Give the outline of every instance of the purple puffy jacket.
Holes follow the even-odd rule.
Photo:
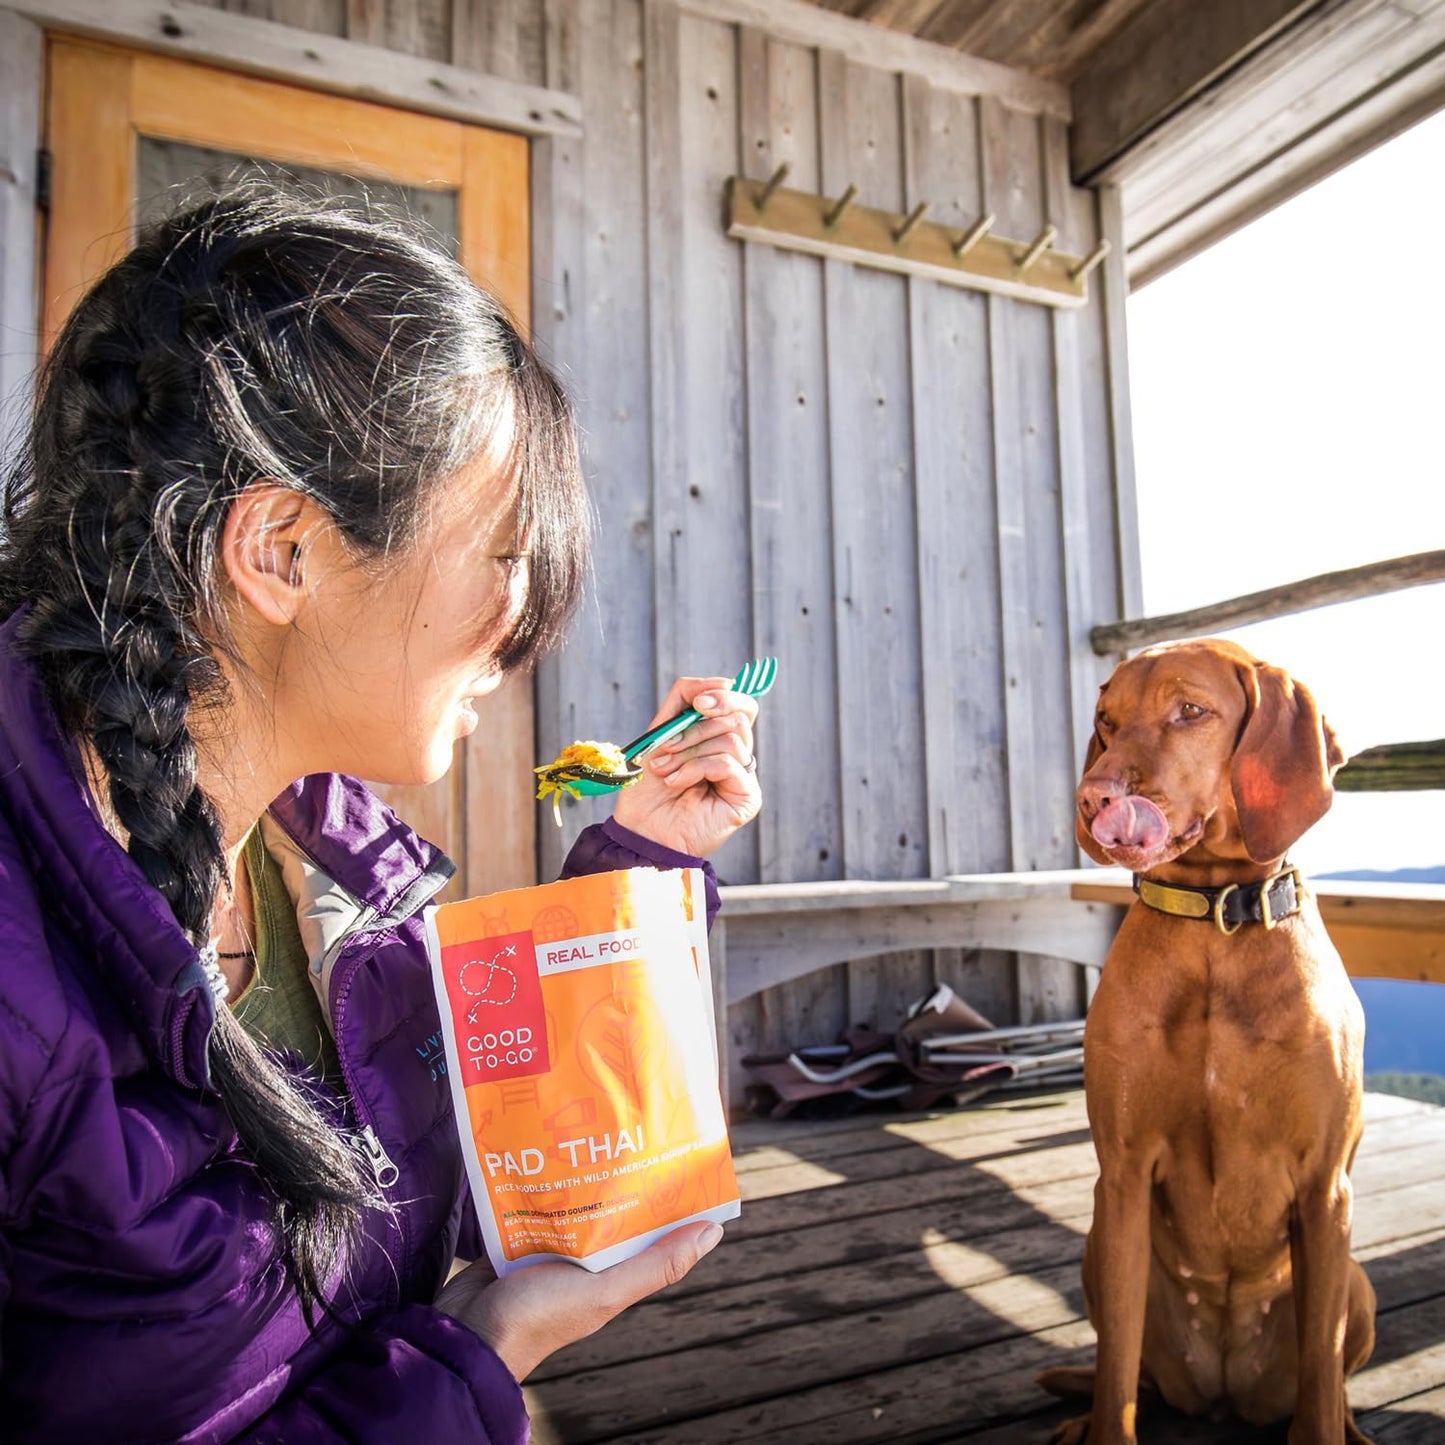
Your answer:
[[[265,827],[288,850],[287,883],[311,900],[327,936],[327,994],[354,1121],[378,1160],[396,1165],[393,1218],[372,1217],[335,1303],[346,1325],[325,1321],[309,1332],[272,1238],[273,1201],[236,1145],[226,1114],[204,1084],[212,1002],[192,949],[163,901],[97,819],[79,776],[76,754],[57,728],[31,667],[12,654],[13,620],[0,627],[0,1435],[6,1442],[135,1441],[522,1441],[528,1432],[521,1391],[495,1353],[469,1330],[430,1307],[466,1225],[474,1242],[420,915],[452,868],[359,783],[336,775],[305,778],[274,803]],[[568,874],[639,865],[697,865],[610,822],[585,830],[568,861]]]

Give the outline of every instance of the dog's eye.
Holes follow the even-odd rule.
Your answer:
[[[1112,732],[1115,727],[1114,721],[1107,713],[1101,711],[1096,716],[1096,730],[1102,734],[1106,734]]]
[[[1196,720],[1206,715],[1206,709],[1199,705],[1191,702],[1183,702],[1180,707],[1180,717],[1185,720]]]

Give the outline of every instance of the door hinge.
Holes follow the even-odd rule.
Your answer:
[[[35,170],[35,204],[42,213],[49,213],[51,201],[51,184],[52,154],[46,147],[37,148]]]

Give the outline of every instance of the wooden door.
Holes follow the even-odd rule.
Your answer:
[[[475,279],[497,295],[526,328],[530,313],[529,159],[526,138],[140,52],[53,35],[48,40],[46,144],[51,156],[51,195],[45,239],[41,310],[43,343],[47,347],[84,288],[131,245],[137,212],[155,203],[153,190],[215,160],[269,162],[325,179],[338,191],[360,182],[421,213],[435,231],[452,238],[456,256]],[[460,871],[448,895],[463,896],[535,882],[535,806],[532,795],[533,699],[530,679],[516,679],[483,703],[481,727],[461,744],[450,775],[428,788],[378,788],[407,821],[446,850]]]

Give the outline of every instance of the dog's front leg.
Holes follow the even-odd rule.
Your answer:
[[[1089,1445],[1132,1445],[1136,1440],[1136,1409],[1144,1331],[1150,1255],[1149,1215],[1152,1161],[1141,1153],[1126,1150],[1118,1157],[1101,1161],[1101,1176],[1096,1186],[1093,1232],[1096,1255],[1096,1281],[1099,1293],[1096,1324],[1098,1347],[1094,1403],[1089,1426]]]
[[[1296,1408],[1289,1436],[1290,1445],[1341,1445],[1346,1436],[1343,1356],[1347,1322],[1349,1274],[1349,1240],[1352,1206],[1351,1186],[1347,1174],[1341,1171],[1302,1190],[1296,1199],[1290,1238],[1298,1349],[1298,1379]]]

